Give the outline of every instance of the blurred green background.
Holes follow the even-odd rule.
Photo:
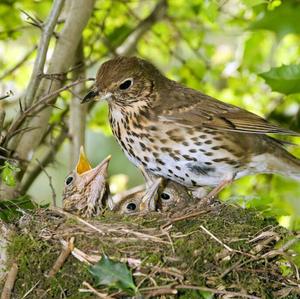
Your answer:
[[[167,76],[188,86],[199,90],[223,101],[237,105],[267,118],[273,122],[300,132],[299,114],[300,88],[300,28],[299,24],[300,8],[300,1],[260,0],[225,0],[221,1],[207,0],[169,0],[166,15],[155,23],[139,38],[134,53],[151,61]],[[27,14],[38,20],[45,20],[50,10],[52,1],[20,1],[9,0],[0,2],[0,94],[4,94],[10,90],[15,94],[10,101],[0,102],[0,107],[6,111],[8,120],[15,117],[18,107],[18,99],[23,93],[27,85],[35,57],[34,46],[38,43],[40,36],[40,29],[27,23],[31,21]],[[91,20],[83,33],[83,40],[87,77],[94,77],[100,64],[112,56],[111,49],[117,48],[133,32],[140,21],[149,15],[158,1],[150,0],[119,1],[97,0]],[[259,175],[244,178],[237,181],[220,195],[222,199],[238,203],[246,207],[257,207],[267,215],[276,216],[282,225],[294,229],[300,229],[300,184],[287,178],[272,176]],[[109,168],[110,176],[121,174],[114,181],[114,190],[124,188],[128,179],[127,188],[142,183],[141,176],[137,169],[129,163],[112,136],[107,121],[107,104],[97,103],[88,116],[88,128],[86,134],[86,153],[94,166],[109,154],[112,154],[112,161]],[[53,179],[53,184],[59,200],[62,192],[65,177],[70,170],[69,151],[69,143],[66,141],[57,154],[53,163],[46,168]],[[47,176],[42,172],[32,185],[29,192],[37,202],[51,202],[51,192]],[[52,123],[60,121],[60,114],[70,101],[70,93],[64,92],[60,96],[52,117]],[[16,71],[9,72],[24,56],[28,57]],[[289,146],[289,150],[300,158],[299,146]],[[284,138],[299,145],[299,138]],[[35,157],[44,153],[42,147]],[[54,44],[53,40],[50,46],[50,54]]]

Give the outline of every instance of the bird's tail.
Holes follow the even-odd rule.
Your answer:
[[[283,176],[292,178],[298,181],[300,181],[300,159],[297,158],[291,154],[283,148],[276,148],[274,155],[270,161],[268,162],[269,166],[268,168],[270,169],[272,173],[277,173]]]

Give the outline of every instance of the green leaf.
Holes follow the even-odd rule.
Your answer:
[[[269,30],[275,32],[278,37],[281,38],[287,34],[292,33],[299,34],[300,32],[299,20],[300,10],[300,3],[292,1],[287,1],[282,3],[282,5],[278,2],[272,2],[271,6],[268,6],[270,10],[266,10],[264,14],[261,18],[254,22],[250,25],[250,29],[264,29]],[[275,8],[279,3],[279,7]]]
[[[4,183],[9,186],[15,186],[16,182],[15,181],[15,173],[19,172],[20,170],[20,169],[6,161],[5,162],[4,166],[1,167],[2,171],[1,174],[1,178]]]
[[[259,74],[262,78],[264,78],[267,84],[271,87],[273,91],[277,91],[286,94],[299,93],[300,91],[300,64],[296,65],[286,65],[279,67],[273,68],[267,72],[266,72]]]
[[[10,222],[21,216],[23,214],[22,211],[27,210],[32,210],[38,207],[38,205],[34,203],[30,200],[29,196],[22,196],[24,197],[17,198],[13,200],[8,200],[0,201],[0,219],[6,222]]]
[[[126,264],[114,261],[110,259],[105,255],[103,255],[100,261],[96,265],[89,267],[89,271],[95,279],[97,286],[101,285],[106,286],[110,288],[115,288],[120,289],[131,294],[133,290],[133,294],[137,293],[137,288],[134,283],[132,275]]]

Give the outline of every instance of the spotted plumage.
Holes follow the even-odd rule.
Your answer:
[[[118,57],[104,63],[98,71],[95,84],[91,92],[83,99],[86,101],[95,96],[108,101],[109,107],[109,118],[113,133],[127,157],[137,166],[144,165],[147,171],[155,175],[165,177],[193,189],[203,186],[217,186],[215,193],[232,180],[246,175],[258,173],[277,173],[300,180],[300,161],[287,152],[278,141],[268,136],[268,133],[299,135],[297,133],[279,127],[252,113],[232,105],[224,103],[195,90],[186,87],[163,76],[150,62],[134,57]],[[130,143],[125,141],[131,137]]]

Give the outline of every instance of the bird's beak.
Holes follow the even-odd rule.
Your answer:
[[[99,91],[99,89],[94,85],[90,91],[88,93],[82,100],[81,102],[82,104],[85,103],[89,102],[94,99],[97,100],[105,100],[109,99],[112,95],[112,93],[111,92]],[[95,99],[96,98],[98,99]]]
[[[111,157],[111,155],[108,156],[108,157],[104,159],[101,163],[94,168],[84,173],[85,179],[85,185],[87,185],[92,182],[94,183],[92,184],[100,184],[106,178],[107,174],[108,167]]]
[[[77,174],[81,175],[81,174],[86,172],[92,169],[92,168],[89,161],[86,156],[83,146],[81,146],[80,149],[80,154],[79,159],[76,166],[76,170]]]
[[[152,184],[152,185],[147,188],[145,193],[141,201],[140,206],[140,210],[141,212],[154,211],[156,210],[156,205],[158,197],[158,191],[161,185],[163,180],[162,178],[157,178]]]
[[[99,95],[99,91],[97,87],[94,85],[91,89],[85,96],[82,100],[81,102],[82,104],[85,103],[89,102]]]

